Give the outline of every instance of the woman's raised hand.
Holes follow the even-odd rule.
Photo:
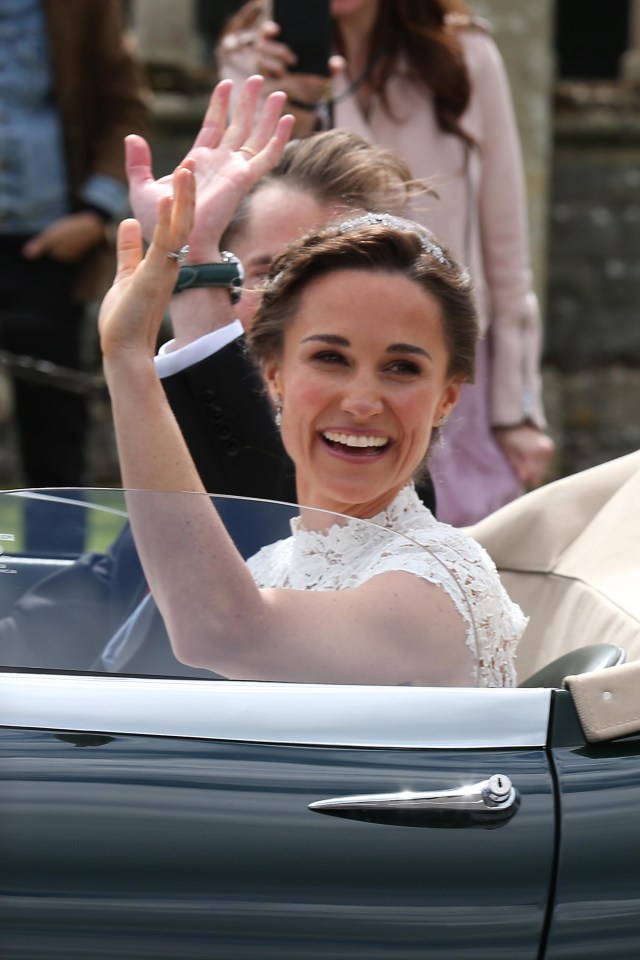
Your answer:
[[[143,259],[143,241],[141,225],[136,219],[123,220],[118,228],[117,249],[117,270],[113,284],[102,302],[98,320],[101,348],[105,362],[105,371],[113,363],[135,361],[150,362],[155,355],[157,340],[164,314],[172,294],[177,278],[182,247],[187,243],[192,231],[196,192],[195,177],[190,164],[177,168],[169,184],[173,194],[164,194],[158,199],[156,221],[150,246]]]
[[[244,82],[237,103],[227,124],[233,84],[231,80],[223,80],[214,88],[201,129],[191,149],[180,166],[195,171],[197,199],[191,236],[189,261],[195,263],[218,259],[220,238],[241,200],[256,182],[277,163],[289,138],[294,120],[290,115],[281,116],[287,96],[279,90],[271,94],[261,104],[261,97],[264,81],[261,76],[251,76]],[[145,139],[132,134],[125,140],[126,160],[131,206],[146,239],[150,239],[156,220],[158,201],[172,193],[172,176],[154,179],[151,166],[151,152]]]

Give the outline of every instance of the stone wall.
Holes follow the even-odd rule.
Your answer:
[[[569,86],[559,100],[556,113],[548,255],[548,295],[545,367],[550,416],[560,443],[559,471],[566,474],[640,448],[640,95],[621,87]]]

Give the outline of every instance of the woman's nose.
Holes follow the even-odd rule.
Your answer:
[[[367,419],[380,413],[383,408],[383,401],[379,390],[371,380],[363,377],[355,379],[350,383],[343,396],[342,403],[342,409],[346,412],[359,419]]]

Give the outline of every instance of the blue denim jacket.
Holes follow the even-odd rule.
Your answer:
[[[54,98],[53,81],[46,22],[41,0],[0,0],[0,233],[30,235],[38,232],[50,223],[71,211],[62,130]],[[99,175],[90,178],[83,187],[82,199],[102,209],[116,220],[126,213],[126,191],[122,184],[110,177]]]

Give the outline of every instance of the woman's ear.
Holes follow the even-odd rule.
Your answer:
[[[454,379],[447,384],[439,401],[434,422],[436,426],[448,417],[458,400],[463,383],[460,379]]]
[[[269,359],[263,363],[262,371],[271,400],[275,403],[277,399],[282,399],[283,394],[280,374],[280,368],[276,359]]]

